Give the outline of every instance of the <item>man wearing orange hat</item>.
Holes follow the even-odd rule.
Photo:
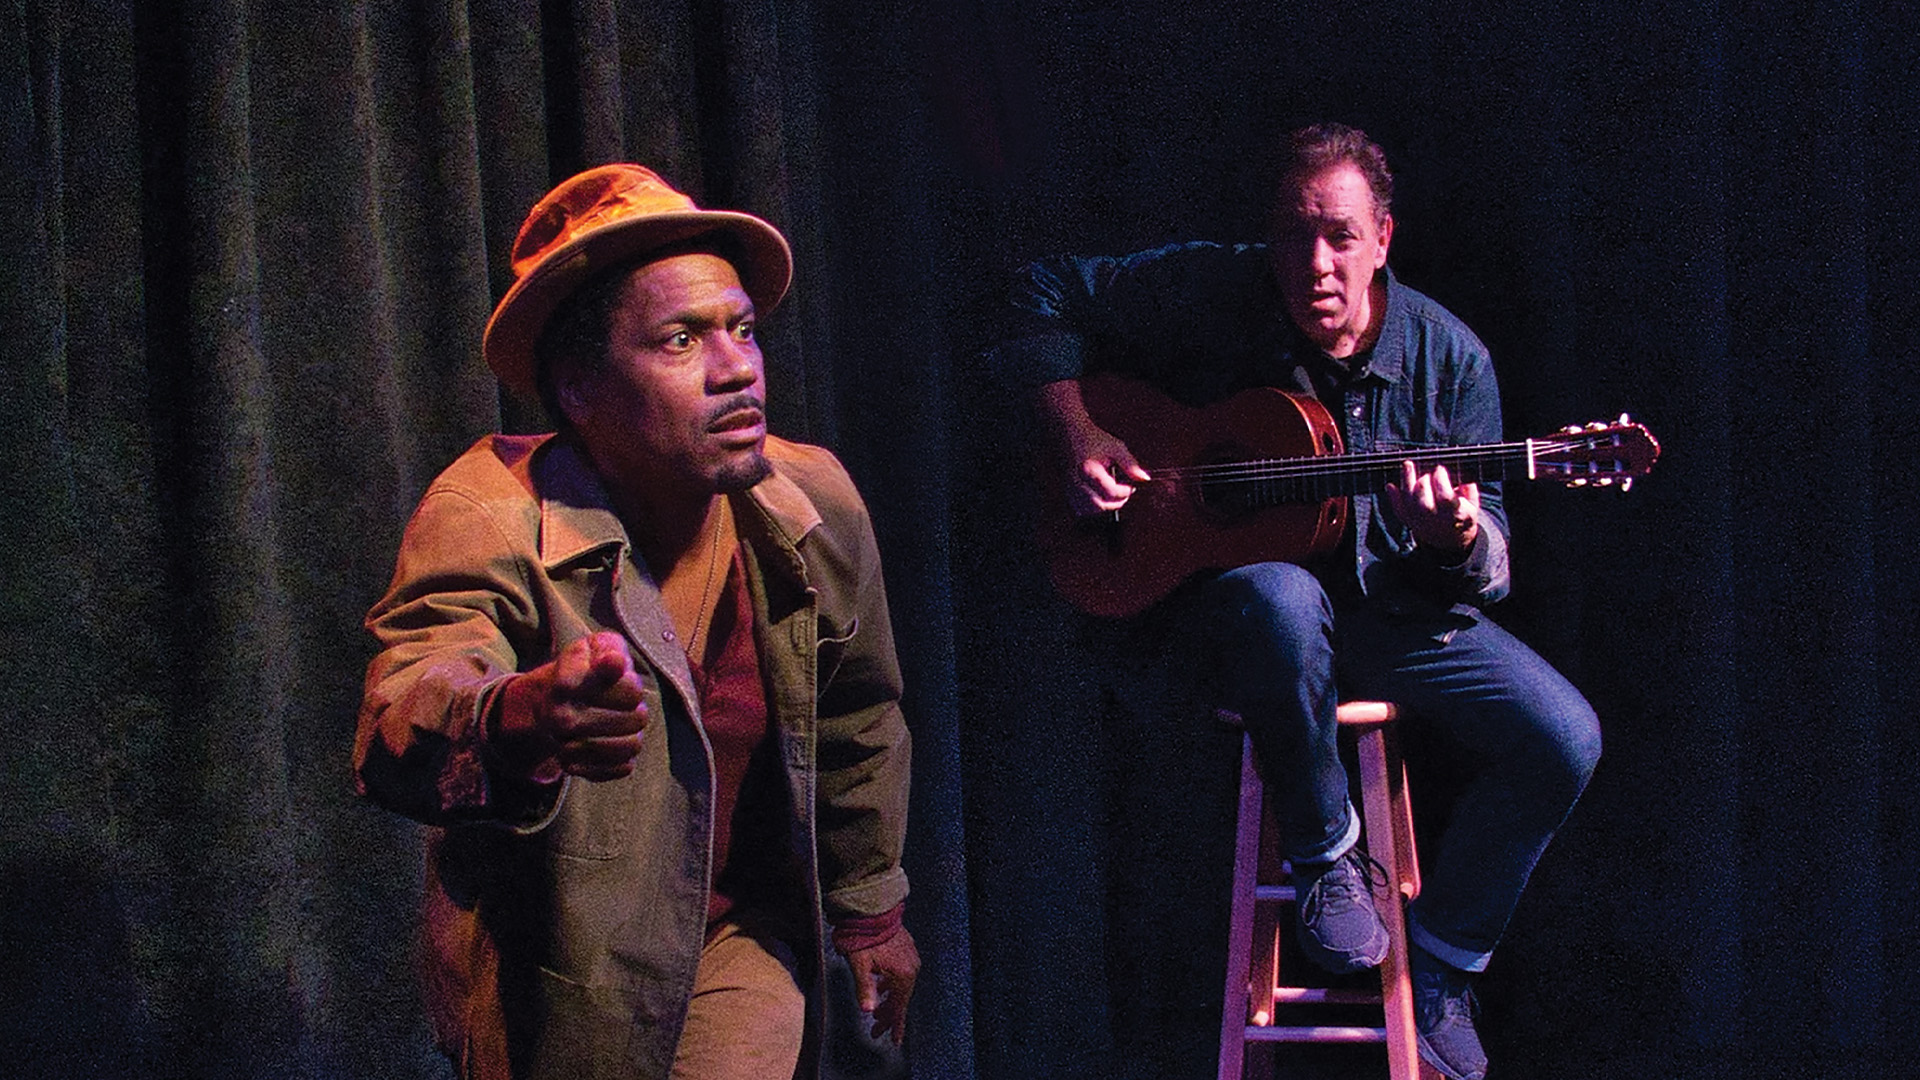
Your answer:
[[[861,1008],[898,1042],[920,959],[900,916],[908,886],[901,865],[911,753],[878,555],[866,510],[848,475],[828,451],[767,435],[756,318],[779,303],[791,279],[791,252],[779,231],[753,215],[701,209],[646,168],[610,164],[567,179],[533,208],[512,250],[516,281],[493,313],[482,347],[489,366],[510,390],[540,398],[561,429],[555,436],[487,436],[435,479],[407,527],[391,588],[366,619],[383,649],[369,667],[354,757],[359,788],[381,804],[431,825],[425,916],[428,996],[438,1037],[465,1077],[777,1077],[812,1071],[822,1019],[823,921],[853,970]]]

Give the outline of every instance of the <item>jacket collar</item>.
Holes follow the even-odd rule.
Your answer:
[[[610,546],[625,549],[631,542],[599,477],[574,441],[550,436],[532,457],[531,473],[540,504],[541,526],[538,557],[548,571],[597,553]],[[767,452],[775,471],[746,493],[787,546],[797,546],[822,520],[817,508],[800,487],[780,470],[781,450],[777,440],[770,438]]]
[[[770,475],[748,491],[747,496],[761,509],[789,546],[797,547],[807,534],[822,523],[822,517],[811,499],[781,468],[781,463],[786,454],[786,443],[769,435],[766,454],[775,467]]]

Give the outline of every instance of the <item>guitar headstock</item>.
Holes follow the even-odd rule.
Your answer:
[[[1570,426],[1548,437],[1528,440],[1528,478],[1555,479],[1572,486],[1620,486],[1623,490],[1631,486],[1633,480],[1648,473],[1661,452],[1658,441],[1647,428],[1622,414],[1616,421]]]

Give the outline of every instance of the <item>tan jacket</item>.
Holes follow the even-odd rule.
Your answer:
[[[405,532],[391,589],[366,618],[382,649],[368,670],[355,753],[356,782],[376,802],[431,825],[424,910],[426,993],[438,1036],[463,1076],[627,1080],[668,1075],[703,942],[711,852],[712,762],[687,664],[655,588],[597,478],[573,444],[550,437],[489,436],[472,447],[432,483]],[[790,927],[806,985],[817,984],[823,949],[815,930],[822,918],[883,914],[904,899],[908,885],[899,864],[908,798],[909,738],[898,704],[901,688],[876,546],[864,505],[844,469],[825,449],[768,439],[774,475],[734,500],[767,689],[791,803]],[[619,781],[536,786],[492,773],[478,722],[506,677],[544,662],[567,643],[601,630],[620,631],[635,654],[651,719],[633,775]],[[804,1073],[820,1026],[820,994],[814,992]]]

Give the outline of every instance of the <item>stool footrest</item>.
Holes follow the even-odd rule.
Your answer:
[[[1386,1042],[1386,1032],[1384,1028],[1337,1026],[1250,1026],[1246,1027],[1244,1037],[1247,1042],[1377,1044]]]
[[[1323,988],[1293,987],[1274,987],[1273,997],[1276,1004],[1312,1004],[1381,1006],[1383,996],[1377,992]]]
[[[1255,901],[1266,903],[1297,903],[1296,890],[1292,885],[1258,885],[1255,890]]]

